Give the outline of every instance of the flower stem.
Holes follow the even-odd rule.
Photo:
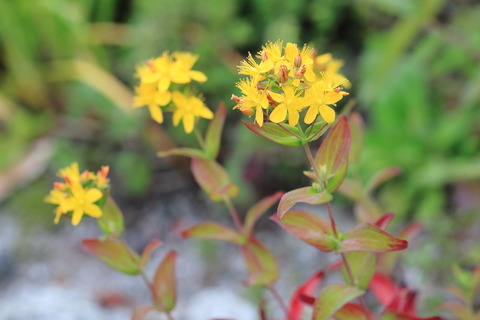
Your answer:
[[[227,207],[232,218],[236,226],[239,231],[243,231],[243,224],[242,224],[237,212],[235,208],[228,197],[229,196],[224,195],[223,197],[223,201],[226,206]]]
[[[280,306],[285,315],[287,320],[291,320],[289,312],[287,307],[285,303],[276,289],[272,286],[268,286],[269,291],[270,291],[274,298]]]
[[[205,143],[203,138],[200,132],[199,132],[197,127],[195,125],[194,130],[195,136],[201,148],[204,149],[204,147]]]

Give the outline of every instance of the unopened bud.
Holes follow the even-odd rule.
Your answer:
[[[59,182],[54,182],[53,187],[54,185],[54,189],[60,190],[62,191],[66,190],[66,186],[63,183]]]
[[[261,53],[261,57],[262,61],[264,61],[268,60],[268,58],[267,54],[265,50],[262,50]]]
[[[294,64],[295,68],[300,68],[302,65],[302,58],[300,53],[298,53],[295,58],[294,60]]]
[[[295,77],[297,78],[301,78],[305,75],[306,71],[306,67],[307,66],[303,65],[295,72]]]
[[[265,83],[261,82],[258,82],[257,85],[257,90],[264,90],[266,86],[265,87]]]
[[[276,107],[279,103],[274,100],[271,96],[267,90],[266,92],[266,96],[269,102],[269,104],[273,106],[274,107]]]
[[[148,60],[146,63],[146,64],[153,72],[155,69],[155,68],[153,60]]]
[[[88,179],[90,172],[88,170],[84,170],[86,171],[83,171],[81,175],[81,179],[84,180]]]
[[[288,70],[286,66],[287,65],[281,65],[279,69],[278,75],[277,75],[279,83],[286,83],[288,80]]]
[[[337,93],[341,92],[344,88],[340,86],[338,87],[336,87],[333,91]]]
[[[251,108],[240,108],[240,111],[245,115],[250,116],[254,114],[254,110]]]
[[[242,103],[242,99],[237,96],[233,94],[232,93],[231,100],[233,100],[235,103],[240,104]]]

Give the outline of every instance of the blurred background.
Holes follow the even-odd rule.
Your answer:
[[[77,254],[84,254],[74,245],[83,237],[96,235],[92,224],[73,230],[66,219],[58,226],[53,225],[52,207],[44,202],[58,169],[78,160],[82,169],[97,170],[102,165],[110,165],[113,195],[125,213],[132,242],[140,248],[152,237],[176,239],[175,231],[185,218],[228,220],[221,210],[204,198],[191,177],[187,159],[158,159],[155,154],[174,145],[191,146],[195,140],[167,121],[162,127],[153,123],[144,109],[132,110],[132,88],[136,85],[135,66],[166,51],[187,50],[200,56],[195,69],[203,71],[210,79],[199,87],[212,110],[223,101],[229,111],[220,158],[242,191],[237,205],[245,209],[260,198],[279,190],[290,190],[307,184],[308,180],[300,174],[306,165],[301,150],[277,146],[261,140],[243,127],[240,113],[232,111],[231,93],[238,94],[236,66],[250,52],[257,53],[267,41],[281,40],[314,45],[319,54],[329,52],[346,63],[341,71],[353,84],[347,102],[365,118],[365,133],[362,155],[354,169],[364,181],[383,168],[397,165],[403,173],[383,185],[375,194],[384,208],[396,213],[395,224],[400,226],[412,221],[422,222],[426,228],[404,260],[417,287],[450,284],[452,260],[470,268],[480,263],[480,21],[480,4],[474,0],[296,0],[162,0],[158,1],[108,0],[0,0],[0,292],[2,297],[22,294],[20,279],[38,280],[38,271],[48,282],[59,269],[67,275],[71,267],[52,267],[47,260],[61,260],[69,254],[59,243],[71,243]],[[444,295],[434,289],[421,306],[426,312],[433,310]],[[207,256],[219,248],[207,242],[191,249]],[[339,196],[336,203],[344,212],[351,212],[351,202]],[[279,233],[276,227],[265,222],[263,232]],[[34,262],[43,259],[41,270],[31,271]],[[61,240],[76,235],[77,242]],[[85,255],[79,260],[94,260]]]

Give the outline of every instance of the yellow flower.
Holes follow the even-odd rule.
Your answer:
[[[194,126],[196,117],[200,117],[208,119],[213,119],[213,114],[198,97],[191,95],[187,96],[178,91],[173,91],[173,101],[175,105],[175,110],[173,114],[173,123],[176,127],[182,120],[184,129],[186,133],[192,133]]]
[[[306,80],[313,82],[316,77],[313,71],[313,59],[312,59],[314,52],[313,48],[306,45],[303,47],[301,53],[298,49],[297,45],[292,43],[287,43],[285,47],[285,56],[286,60],[290,63],[289,69],[293,68],[295,64],[295,60],[300,53],[301,61],[300,59],[302,65],[305,65],[306,70],[304,75]]]
[[[148,106],[149,111],[151,115],[152,119],[159,123],[163,123],[163,113],[161,109],[162,106],[166,106],[171,100],[171,93],[168,91],[160,91],[157,83],[142,82],[139,87],[135,89],[136,93],[136,97],[134,99],[134,107]]]
[[[274,65],[274,69],[277,73],[280,66],[285,60],[285,59],[282,53],[283,47],[283,41],[279,40],[278,39],[275,43],[269,42],[264,46],[263,45],[263,50],[261,51],[260,56],[261,58],[261,54],[264,54],[268,61],[271,61]]]
[[[71,186],[72,195],[66,199],[64,204],[66,211],[73,211],[72,219],[72,223],[74,226],[78,225],[82,218],[84,214],[86,214],[95,218],[98,218],[102,216],[102,211],[99,206],[94,203],[101,199],[103,195],[101,191],[96,188],[84,189],[80,183],[76,183]]]
[[[204,82],[208,79],[203,73],[199,71],[191,70],[198,58],[197,56],[192,54],[188,52],[174,52],[172,55],[174,62],[171,67],[170,74],[171,81],[175,83],[183,84],[191,82],[193,80],[200,82]]]
[[[66,204],[67,204],[66,199],[67,201],[67,195],[64,191],[57,189],[59,188],[55,188],[50,191],[50,192],[48,196],[44,199],[45,202],[57,205],[54,222],[57,225],[62,214],[64,214],[68,212]]]
[[[344,83],[348,83],[348,80],[344,77],[343,76],[338,74],[322,73],[322,81],[325,82],[325,88],[326,96],[327,94],[329,100],[334,100],[339,101],[344,96],[349,94],[344,91],[342,91],[343,88],[339,86],[346,84]]]
[[[265,61],[261,61],[260,64],[257,63],[250,53],[249,54],[246,60],[243,60],[238,68],[239,70],[239,74],[242,74],[258,78],[258,80],[262,80],[264,77],[261,75],[271,70],[273,67],[273,61],[269,59]]]
[[[236,85],[241,91],[243,95],[241,99],[242,103],[241,104],[242,108],[255,108],[255,120],[261,127],[263,124],[264,119],[263,114],[263,109],[267,109],[269,105],[269,102],[265,91],[256,89],[258,82],[247,78],[248,79],[243,79]]]
[[[309,105],[306,115],[304,120],[306,124],[311,124],[316,118],[319,113],[327,123],[332,123],[335,119],[335,111],[328,105],[333,104],[337,102],[341,99],[336,96],[326,95],[325,90],[325,81],[316,81],[311,87],[306,90],[305,95],[305,99],[306,105]]]
[[[281,88],[283,89],[284,95],[271,92],[270,94],[275,101],[280,102],[279,106],[276,106],[270,115],[270,120],[275,123],[283,122],[287,117],[288,113],[288,121],[290,126],[294,126],[298,123],[299,117],[299,111],[305,106],[303,98],[299,97],[299,93],[296,93],[294,87],[290,86],[285,86]]]

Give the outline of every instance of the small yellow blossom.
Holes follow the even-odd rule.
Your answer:
[[[136,96],[134,100],[134,107],[148,106],[149,111],[151,115],[152,119],[159,123],[163,123],[163,113],[161,107],[166,106],[171,100],[171,93],[168,91],[159,91],[157,83],[141,83],[141,85],[136,88]]]
[[[311,124],[316,118],[319,113],[327,123],[332,123],[335,119],[335,111],[328,105],[338,102],[341,98],[334,97],[326,94],[325,89],[325,82],[319,81],[314,83],[311,87],[306,90],[305,97],[306,104],[309,105],[304,121],[307,124]]]
[[[78,225],[82,218],[84,214],[86,214],[95,218],[98,218],[102,216],[102,211],[98,205],[94,203],[101,199],[103,195],[101,191],[96,188],[84,189],[80,183],[74,183],[71,188],[72,195],[66,199],[64,205],[67,211],[73,211],[72,220],[72,225]]]
[[[54,222],[57,225],[62,214],[64,214],[68,211],[66,206],[67,194],[67,193],[63,191],[56,188],[52,189],[47,197],[44,198],[45,202],[57,205]]]
[[[213,114],[210,109],[207,108],[201,99],[195,96],[191,95],[185,95],[178,91],[173,91],[173,101],[175,105],[175,110],[173,114],[173,123],[176,127],[182,120],[184,129],[186,133],[192,133],[194,126],[196,117],[200,117],[208,119],[213,119]]]
[[[282,88],[284,95],[275,93],[271,95],[274,100],[280,103],[278,106],[276,106],[270,115],[270,120],[275,123],[284,122],[288,117],[288,122],[290,126],[294,126],[298,123],[299,117],[299,111],[305,106],[303,98],[298,95],[300,94],[295,92],[295,88],[291,86],[285,86]]]
[[[171,76],[172,82],[183,84],[191,82],[193,80],[200,82],[204,82],[208,79],[203,73],[199,71],[191,70],[198,58],[197,56],[192,54],[188,52],[174,52],[172,55],[174,62],[171,67]]]
[[[292,43],[287,43],[285,50],[285,56],[286,60],[290,63],[290,68],[294,68],[295,63],[294,62],[298,55],[300,55],[301,66],[305,65],[305,71],[304,75],[306,80],[312,82],[314,81],[316,77],[313,68],[313,60],[312,58],[314,53],[314,49],[306,45],[303,48],[301,52],[298,49],[297,45]]]
[[[269,102],[265,91],[257,89],[257,81],[248,78],[240,81],[237,86],[241,91],[243,95],[241,99],[242,103],[241,106],[246,109],[253,108],[255,109],[255,121],[262,127],[264,119],[263,113],[263,109],[267,109],[269,105]]]
[[[261,61],[260,63],[257,63],[250,53],[249,54],[246,60],[243,60],[238,68],[239,70],[239,74],[242,74],[254,77],[260,79],[258,80],[262,80],[263,78],[262,74],[270,71],[273,67],[274,66],[272,60]]]
[[[79,167],[77,162],[74,162],[68,167],[59,170],[59,176],[63,178],[68,184],[78,182],[80,181],[80,176]]]

